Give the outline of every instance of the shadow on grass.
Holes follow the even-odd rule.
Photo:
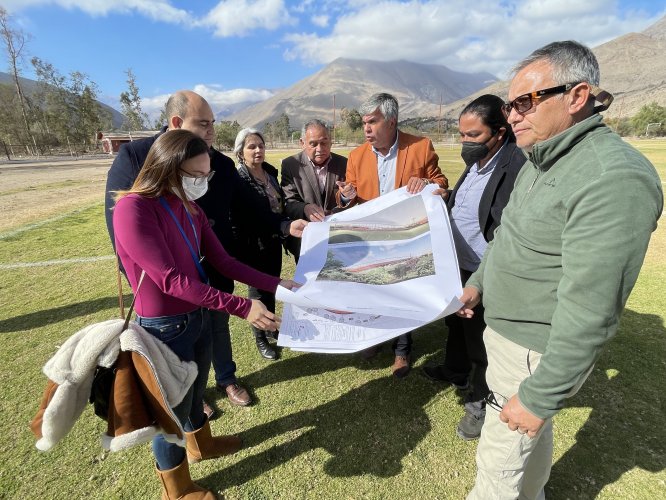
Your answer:
[[[402,471],[402,460],[431,432],[431,421],[424,408],[444,387],[430,382],[416,368],[406,379],[398,380],[392,376],[387,365],[386,376],[366,383],[329,402],[312,409],[300,411],[254,427],[241,433],[245,449],[251,448],[273,439],[286,440],[207,477],[199,482],[222,490],[245,483],[292,459],[316,449],[322,449],[331,455],[324,466],[324,473],[334,477],[349,477],[369,474],[379,477],[392,477]],[[275,382],[332,371],[352,365],[377,367],[394,358],[385,347],[383,356],[370,362],[360,360],[358,355],[324,355],[308,354],[284,360],[245,377],[244,381],[255,387],[263,385],[265,381]],[[441,347],[442,335],[437,336],[434,343],[431,336],[418,335],[421,341],[417,352],[427,357],[434,346]]]
[[[0,333],[9,333],[42,327],[49,324],[57,323],[61,321],[93,313],[102,310],[116,308],[118,307],[118,296],[105,297],[76,303],[44,310],[36,311],[0,321]],[[124,295],[125,304],[131,303],[131,295]]]
[[[277,362],[272,363],[262,370],[243,376],[241,381],[242,385],[252,391],[265,386],[287,381],[292,381],[299,378],[319,375],[349,366],[354,366],[361,370],[378,368],[384,365],[389,375],[391,366],[393,362],[392,339],[382,344],[380,354],[368,361],[362,359],[360,353],[346,354],[327,354],[305,353],[295,358],[281,359]],[[413,365],[422,357],[431,358],[435,352],[439,356],[446,339],[447,329],[442,319],[413,331],[414,339],[413,349],[411,356]],[[210,389],[206,395],[213,400],[220,399]]]
[[[636,468],[655,473],[666,470],[666,432],[662,423],[666,415],[664,403],[663,384],[666,379],[666,331],[661,317],[655,315],[641,314],[625,309],[618,334],[608,345],[587,382],[568,406],[592,407],[589,418],[576,434],[576,443],[554,464],[547,488],[547,498],[587,499],[596,497],[604,487],[615,482],[624,474]],[[663,489],[655,477],[653,486],[645,485],[655,494]],[[647,498],[652,497],[648,491],[636,491],[639,497]]]

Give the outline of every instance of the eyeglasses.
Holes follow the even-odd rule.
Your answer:
[[[494,392],[491,390],[485,398],[485,401],[487,405],[499,412],[501,412],[504,406],[508,401],[508,399],[502,395]]]
[[[506,116],[508,116],[513,108],[518,114],[524,114],[538,104],[538,100],[545,96],[564,93],[570,90],[581,82],[576,82],[557,86],[524,94],[515,98],[515,99],[502,105],[502,109]]]
[[[204,182],[204,178],[208,183],[212,179],[216,171],[212,170],[207,174],[202,176],[193,176],[191,175],[187,172],[181,169],[181,173],[182,171],[184,173],[184,177],[192,178],[194,180],[192,181],[195,186],[199,185]]]

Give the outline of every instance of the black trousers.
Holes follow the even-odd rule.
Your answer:
[[[275,306],[276,302],[274,293],[269,292],[252,287],[248,286],[248,299],[257,299],[261,301],[267,308],[271,312],[275,313]],[[257,337],[265,336],[265,331],[257,328],[251,325],[251,329],[254,336]]]
[[[239,259],[254,269],[276,277],[280,277],[282,265],[282,255],[283,247],[279,240],[266,242],[261,250],[257,249],[246,249],[246,254]],[[260,300],[267,308],[271,312],[275,313],[276,303],[275,294],[249,286],[247,298]],[[252,326],[251,329],[255,337],[265,336],[265,331]]]
[[[484,307],[480,304],[474,308],[474,315],[471,319],[462,318],[454,314],[447,316],[445,322],[449,331],[445,349],[445,358],[444,365],[447,370],[455,374],[468,377],[472,387],[470,401],[474,402],[483,400],[489,391],[485,378],[488,362],[485,346],[483,340],[483,335],[486,325],[484,319]],[[471,272],[460,269],[463,286],[471,276]]]

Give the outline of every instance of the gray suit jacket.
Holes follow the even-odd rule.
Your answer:
[[[302,151],[283,160],[281,166],[281,186],[285,194],[285,212],[291,220],[305,218],[304,209],[306,204],[312,203],[322,207],[328,213],[336,207],[335,193],[338,189],[335,181],[345,181],[347,158],[331,152],[331,159],[329,163],[324,196],[321,194],[315,172],[306,154]]]

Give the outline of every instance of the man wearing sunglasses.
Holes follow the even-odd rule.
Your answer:
[[[516,66],[505,109],[518,146],[528,154],[528,161],[522,168],[493,241],[489,244],[477,272],[470,277],[463,291],[460,316],[472,317],[472,308],[483,299],[487,327],[483,335],[488,357],[486,380],[491,391],[477,452],[477,473],[475,485],[468,498],[544,498],[544,488],[550,473],[552,457],[552,417],[563,407],[565,400],[575,394],[588,377],[604,345],[617,331],[620,314],[637,278],[651,235],[663,208],[661,181],[650,162],[605,125],[598,111],[605,109],[613,98],[599,88],[599,65],[591,50],[573,41],[555,42],[535,51]]]
[[[280,216],[249,203],[233,160],[212,147],[215,134],[214,125],[215,119],[209,103],[197,93],[187,90],[174,92],[167,102],[166,109],[168,124],[155,136],[138,140],[122,145],[108,173],[106,189],[105,208],[107,227],[113,245],[114,241],[112,218],[112,209],[115,204],[113,196],[114,191],[129,189],[135,181],[151,147],[158,137],[168,129],[184,129],[192,132],[203,139],[210,146],[211,172],[207,177],[190,178],[190,189],[205,193],[195,202],[203,209],[216,235],[227,251],[231,251],[233,247],[230,213],[234,210],[247,211],[258,220],[266,220],[273,233],[280,237],[293,236],[300,237],[306,221],[298,220],[290,223]],[[251,395],[236,379],[236,365],[233,360],[229,327],[229,314],[212,310],[213,332],[212,361],[218,391],[224,393],[233,405],[246,406],[252,403]],[[211,285],[227,293],[233,292],[234,282],[218,273],[204,261]],[[204,402],[204,411],[210,419],[215,411]]]

